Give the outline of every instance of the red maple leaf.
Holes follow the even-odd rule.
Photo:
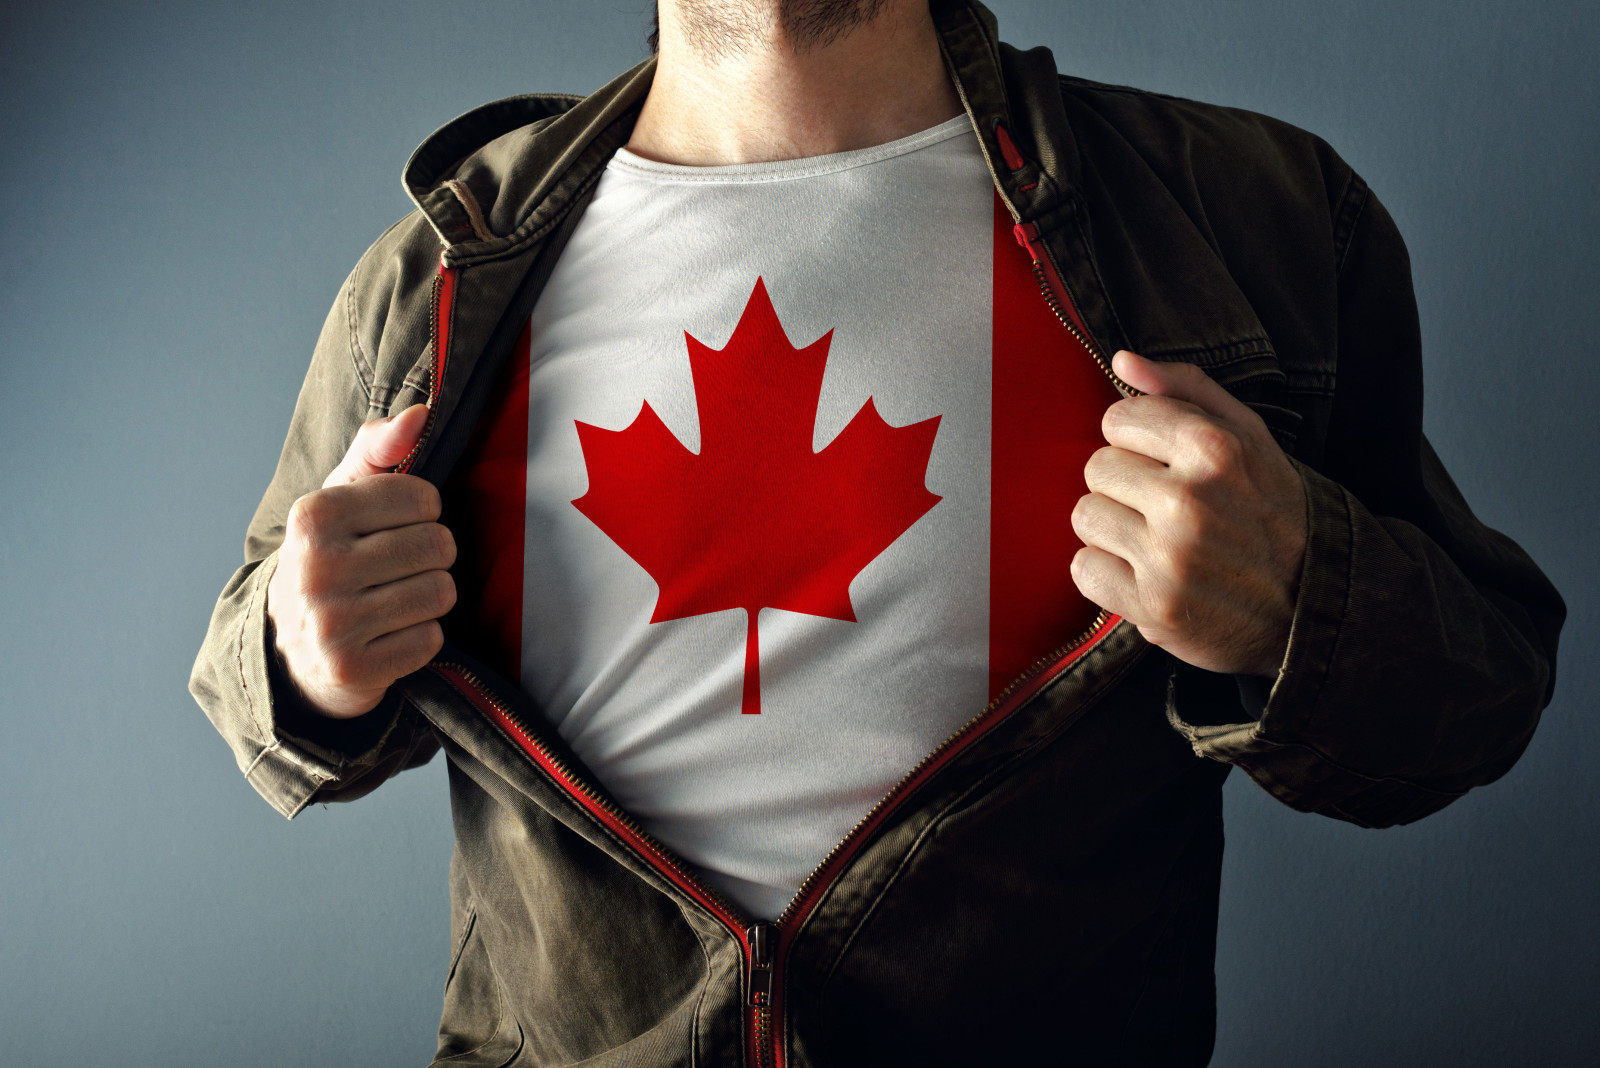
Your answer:
[[[748,613],[742,712],[760,713],[758,614],[765,607],[855,622],[847,587],[859,572],[941,499],[925,487],[925,474],[940,416],[895,429],[882,420],[870,397],[842,431],[819,452],[812,449],[815,419],[832,331],[800,350],[789,342],[760,278],[726,347],[715,351],[685,332],[697,404],[701,451],[693,454],[675,437],[645,400],[635,421],[618,432],[575,421],[589,476],[589,492],[571,502],[653,577],[660,589],[651,624],[740,607]]]

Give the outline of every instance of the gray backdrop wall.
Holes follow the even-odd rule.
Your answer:
[[[0,196],[8,236],[0,272],[0,950],[0,1058],[26,1065],[421,1065],[431,1051],[448,951],[446,872],[450,835],[442,760],[357,803],[283,821],[253,794],[183,687],[214,596],[239,559],[241,532],[271,472],[307,356],[334,290],[362,249],[407,207],[397,173],[415,142],[448,118],[484,100],[535,89],[590,90],[643,56],[649,3],[510,0],[114,4],[67,0],[0,6]],[[1524,544],[1569,599],[1558,693],[1526,757],[1502,780],[1416,826],[1374,833],[1284,809],[1239,775],[1228,786],[1229,845],[1220,927],[1218,1065],[1591,1065],[1600,1050],[1596,752],[1595,477],[1600,190],[1600,7],[1571,0],[1080,0],[993,0],[1008,41],[1052,46],[1063,71],[1269,112],[1326,136],[1383,197],[1410,242],[1427,346],[1428,432],[1480,515]]]

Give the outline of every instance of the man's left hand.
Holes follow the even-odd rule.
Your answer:
[[[1152,362],[1123,349],[1114,356],[1113,371],[1128,384],[1148,395],[1123,399],[1108,407],[1101,424],[1108,446],[1095,451],[1084,468],[1088,493],[1077,502],[1071,525],[1084,544],[1072,560],[1071,573],[1080,591],[1094,603],[1133,622],[1147,640],[1189,664],[1214,672],[1276,677],[1285,655],[1306,542],[1305,493],[1301,478],[1260,417],[1192,364]]]

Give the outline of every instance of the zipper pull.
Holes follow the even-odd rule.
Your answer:
[[[1013,227],[1013,235],[1018,244],[1027,251],[1035,262],[1039,262],[1042,258],[1034,243],[1037,236],[1037,227],[1031,223],[1018,224]]]
[[[747,1005],[762,1006],[769,1004],[772,986],[772,958],[776,935],[776,926],[769,923],[757,923],[747,929],[746,935],[749,946],[749,965],[746,992]]]

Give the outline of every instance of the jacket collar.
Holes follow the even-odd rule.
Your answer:
[[[1057,71],[1050,50],[1040,47],[1023,52],[1000,43],[994,14],[975,0],[932,0],[931,9],[947,65],[959,95],[973,123],[996,186],[1019,222],[1028,222],[1054,209],[1077,180],[1078,157],[1061,104]]]
[[[406,191],[432,225],[445,247],[446,266],[464,266],[517,253],[547,234],[575,198],[588,191],[615,150],[626,142],[653,77],[656,62],[653,55],[585,98],[552,93],[521,95],[486,104],[452,120],[427,138],[412,155],[402,174]]]
[[[448,266],[462,266],[517,253],[529,242],[543,238],[573,200],[587,191],[616,149],[625,143],[653,78],[656,60],[653,55],[585,98],[551,93],[516,96],[483,105],[449,122],[427,138],[412,155],[402,174],[406,191],[433,226],[445,248],[444,259]],[[1008,97],[1030,84],[1055,86],[1055,67],[1047,49],[1015,53],[1018,68],[1008,87],[994,15],[975,0],[932,0],[931,11],[948,69],[975,128],[998,189],[1019,220],[1026,221],[1049,211],[1059,201],[1067,167],[1076,157],[1060,143],[1059,131],[1051,141],[1036,136],[1036,131],[1065,129],[1064,115],[1039,114],[1021,125],[1013,121]],[[1030,110],[1049,110],[1053,93],[1030,102]]]

